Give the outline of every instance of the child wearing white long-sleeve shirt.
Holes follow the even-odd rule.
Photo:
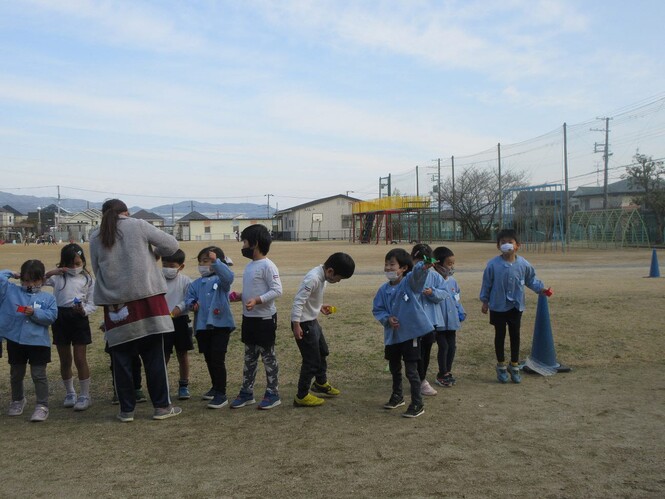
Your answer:
[[[94,279],[87,269],[85,255],[81,246],[72,242],[61,249],[60,261],[55,269],[47,272],[45,284],[52,287],[58,308],[58,319],[52,324],[53,342],[56,346],[60,361],[60,371],[66,393],[63,405],[76,411],[85,411],[91,405],[90,388],[90,371],[87,359],[87,345],[92,342],[92,338],[89,317],[96,309],[93,299],[94,287]],[[77,398],[73,380],[72,361],[76,367],[79,381],[80,392]]]

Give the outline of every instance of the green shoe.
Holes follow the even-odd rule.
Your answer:
[[[143,389],[136,389],[135,392],[135,398],[137,403],[140,403],[148,401],[147,400],[146,396],[142,390]]]
[[[311,387],[311,391],[315,393],[330,396],[336,396],[340,395],[341,391],[335,388],[328,382],[321,384],[314,382]]]
[[[305,397],[301,398],[295,397],[294,400],[294,406],[301,407],[314,407],[319,406],[325,403],[325,400],[308,393]]]

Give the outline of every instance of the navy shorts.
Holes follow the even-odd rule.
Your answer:
[[[241,330],[241,340],[244,344],[257,345],[267,349],[275,345],[277,324],[277,313],[272,316],[264,318],[260,317],[248,317],[243,315]]]
[[[58,346],[81,345],[89,345],[92,341],[91,331],[88,317],[75,312],[73,308],[63,307],[58,307],[58,316],[56,320],[52,325],[53,339],[53,343]]]
[[[51,362],[51,347],[28,345],[24,345],[8,340],[7,341],[8,364],[13,365],[24,365],[29,362],[32,365],[45,365]]]
[[[175,347],[175,352],[186,352],[194,349],[193,340],[192,336],[193,336],[192,330],[189,325],[190,320],[188,315],[183,315],[173,318],[174,332],[163,334],[164,346],[164,350],[165,354],[170,355]]]

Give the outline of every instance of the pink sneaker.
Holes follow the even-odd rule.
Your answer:
[[[431,386],[427,380],[423,380],[421,383],[421,394],[424,396],[433,396],[437,395],[438,392]]]

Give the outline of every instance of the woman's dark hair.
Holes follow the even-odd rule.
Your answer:
[[[102,207],[102,218],[100,226],[100,237],[103,247],[110,248],[115,244],[117,238],[121,236],[118,230],[118,215],[124,212],[128,212],[128,208],[124,202],[118,199],[112,199],[105,201]]]
[[[66,244],[61,250],[60,261],[57,266],[58,268],[69,267],[74,264],[74,261],[77,255],[81,259],[82,263],[83,273],[86,278],[86,284],[90,276],[90,274],[86,266],[87,262],[82,247],[75,243]],[[66,284],[67,274],[63,273],[63,289]]]
[[[404,274],[410,272],[413,268],[413,260],[410,254],[405,250],[401,248],[394,248],[387,253],[385,257],[386,262],[394,257],[400,267],[406,266],[407,270]]]
[[[240,240],[247,240],[250,247],[257,246],[262,255],[267,255],[272,241],[270,234],[267,228],[260,224],[254,224],[244,228],[240,236]]]
[[[40,260],[32,259],[33,260],[28,260],[23,263],[20,270],[20,277],[21,281],[31,282],[32,281],[44,280],[45,274],[45,266]]]

